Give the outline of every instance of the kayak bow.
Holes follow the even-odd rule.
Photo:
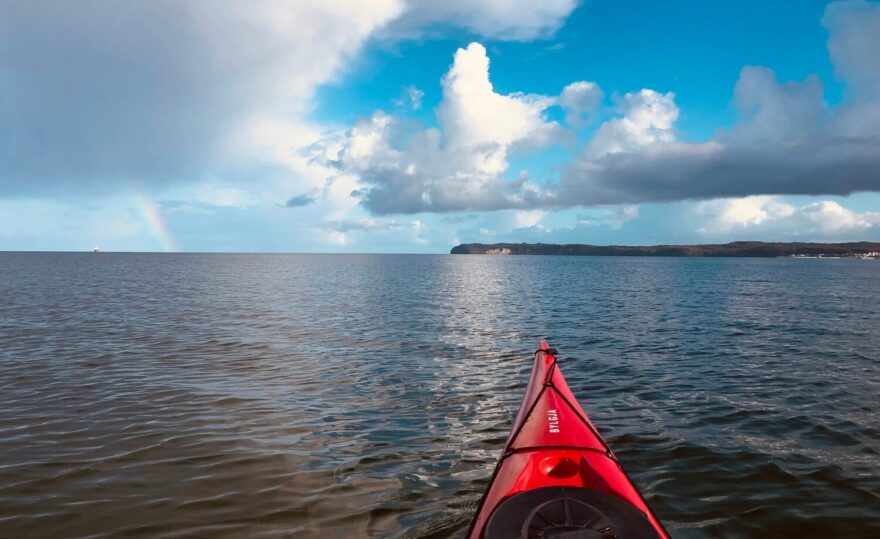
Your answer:
[[[557,539],[668,539],[668,534],[627,475],[615,456],[570,391],[556,361],[556,351],[543,341],[535,355],[533,371],[520,409],[501,456],[467,534],[470,539],[552,538]]]

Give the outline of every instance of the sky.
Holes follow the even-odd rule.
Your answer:
[[[528,242],[650,245],[736,241],[880,241],[880,1],[744,0],[737,2],[674,1],[380,0],[162,0],[119,2],[111,0],[0,0],[0,250],[210,251],[215,252],[384,252],[443,253],[459,243]]]

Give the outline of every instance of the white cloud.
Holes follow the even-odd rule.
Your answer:
[[[559,104],[565,110],[567,123],[576,127],[582,127],[587,123],[590,116],[599,106],[603,98],[603,92],[599,85],[593,82],[585,81],[578,81],[569,84],[564,88],[559,97]]]
[[[539,227],[546,213],[544,210],[519,210],[512,213],[512,227],[516,229],[524,228]]]
[[[722,199],[700,202],[694,207],[697,214],[706,219],[704,225],[697,231],[706,235],[722,235],[732,233],[772,233],[785,236],[819,239],[825,239],[880,230],[880,212],[857,212],[847,208],[833,200],[823,200],[797,206],[782,201],[779,197],[769,196],[752,196],[738,199]]]
[[[844,207],[835,201],[825,200],[808,204],[800,209],[800,217],[812,225],[813,229],[828,234],[834,234],[854,232],[864,232],[874,228],[880,228],[880,212],[863,212],[859,213]]]
[[[422,106],[422,100],[425,92],[413,85],[408,85],[403,89],[402,96],[394,101],[394,104],[401,107],[403,106],[407,106],[414,110],[419,110]]]
[[[325,228],[315,228],[313,231],[322,243],[333,246],[344,247],[349,244],[349,237],[346,232]]]
[[[551,97],[519,94],[505,95],[496,93],[489,78],[489,59],[483,46],[478,43],[471,43],[468,47],[455,52],[453,65],[442,80],[443,100],[438,108],[437,117],[443,129],[444,144],[448,149],[456,151],[464,150],[474,152],[476,170],[490,174],[498,174],[507,168],[507,151],[513,143],[527,138],[536,143],[548,140],[558,131],[558,124],[546,120],[544,112],[553,102]]]
[[[385,114],[380,111],[376,113],[367,121],[359,121],[346,135],[344,146],[340,148],[341,152],[341,158],[346,167],[356,169],[366,167],[375,156],[389,151],[389,142],[387,138],[388,129],[394,120],[391,116]]]
[[[670,92],[663,94],[650,89],[643,89],[638,92],[625,94],[619,106],[623,116],[609,121],[601,125],[592,139],[585,149],[585,156],[589,159],[595,159],[610,154],[633,151],[658,142],[672,142],[675,138],[673,127],[679,115],[679,110],[674,101],[674,94]]]
[[[639,213],[639,205],[627,205],[619,208],[617,212],[618,216],[622,219],[627,220],[632,220],[638,217]]]
[[[322,219],[340,219],[359,206],[359,199],[353,195],[361,186],[358,178],[350,174],[332,174],[327,177],[321,190],[320,207],[315,209],[320,212]]]
[[[707,224],[699,231],[706,233],[725,233],[734,230],[755,227],[780,218],[789,217],[794,214],[796,210],[793,206],[780,202],[777,197],[767,196],[752,196],[743,198],[714,200],[697,203],[697,212],[709,217]]]
[[[443,99],[437,109],[439,128],[422,129],[413,123],[380,111],[365,119],[360,119],[350,130],[331,134],[310,149],[313,162],[337,168],[340,174],[355,175],[362,184],[361,194],[368,209],[376,213],[414,213],[420,211],[446,211],[450,209],[493,209],[510,204],[526,204],[526,197],[542,196],[540,187],[523,178],[517,182],[518,191],[509,197],[505,194],[501,176],[507,169],[509,153],[550,143],[563,131],[559,125],[546,119],[545,110],[554,103],[554,98],[521,94],[505,95],[495,92],[489,78],[489,63],[484,46],[473,43],[456,52],[452,66],[442,80]]]
[[[425,245],[429,242],[423,235],[428,231],[428,227],[419,219],[415,219],[410,222],[410,228],[412,232],[411,237],[412,241],[416,244],[421,245]]]

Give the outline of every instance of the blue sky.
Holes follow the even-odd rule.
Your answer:
[[[0,15],[0,250],[75,250],[174,251],[447,252],[455,243],[513,241],[612,244],[702,243],[752,239],[775,241],[880,240],[880,3],[863,1],[609,2],[563,0],[487,2],[402,0],[261,1],[253,3],[157,2],[140,4],[85,0],[72,12],[59,2],[17,3]]]

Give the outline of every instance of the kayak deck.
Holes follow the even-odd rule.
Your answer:
[[[613,453],[572,394],[556,362],[556,351],[543,341],[535,355],[532,374],[520,409],[499,461],[471,525],[468,537],[473,539],[511,537],[598,538],[668,538],[668,534],[627,475]]]

